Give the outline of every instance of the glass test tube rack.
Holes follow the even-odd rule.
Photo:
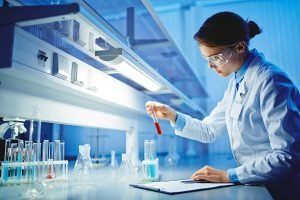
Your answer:
[[[33,143],[29,141],[25,141],[25,146],[23,140],[17,140],[6,139],[4,149],[0,149],[5,152],[3,160],[1,163],[0,185],[15,184],[38,182],[45,182],[63,180],[68,180],[68,161],[64,159],[64,142],[60,142],[60,140],[56,140],[53,142],[49,142],[48,140],[44,140],[43,143]]]
[[[50,160],[48,161],[23,162],[16,163],[18,162],[13,163],[2,162],[1,171],[1,185],[21,184],[25,184],[40,181],[44,182],[61,181],[68,181],[68,160],[54,161]]]

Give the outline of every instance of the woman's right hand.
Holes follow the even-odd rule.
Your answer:
[[[157,118],[161,119],[165,119],[169,120],[173,123],[175,123],[177,115],[177,113],[174,109],[167,105],[152,101],[149,101],[145,103],[147,113],[152,117],[153,117],[153,112],[155,112],[157,117]]]

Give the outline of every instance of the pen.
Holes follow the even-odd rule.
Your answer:
[[[186,184],[199,183],[209,183],[209,181],[205,180],[182,180],[181,182]]]

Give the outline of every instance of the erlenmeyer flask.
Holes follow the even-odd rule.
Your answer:
[[[131,162],[128,156],[128,155],[123,153],[122,155],[122,159],[119,170],[119,176],[121,180],[127,181],[131,179],[132,177],[133,171],[133,167]]]
[[[74,171],[74,172],[76,176],[81,175],[90,175],[93,169],[93,166],[92,161],[90,155],[90,145],[88,144],[84,144],[86,145],[79,145],[79,153],[75,164]]]
[[[168,167],[173,167],[177,166],[178,162],[180,158],[180,157],[176,150],[176,138],[173,136],[169,136],[168,154],[167,155],[164,160],[165,162],[165,166]]]

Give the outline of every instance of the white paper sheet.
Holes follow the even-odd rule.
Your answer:
[[[180,193],[192,191],[202,190],[228,186],[235,185],[231,183],[185,183],[181,180],[177,181],[159,182],[158,182],[147,183],[143,184],[131,184],[131,186],[135,187],[142,188],[159,192],[172,193]]]

